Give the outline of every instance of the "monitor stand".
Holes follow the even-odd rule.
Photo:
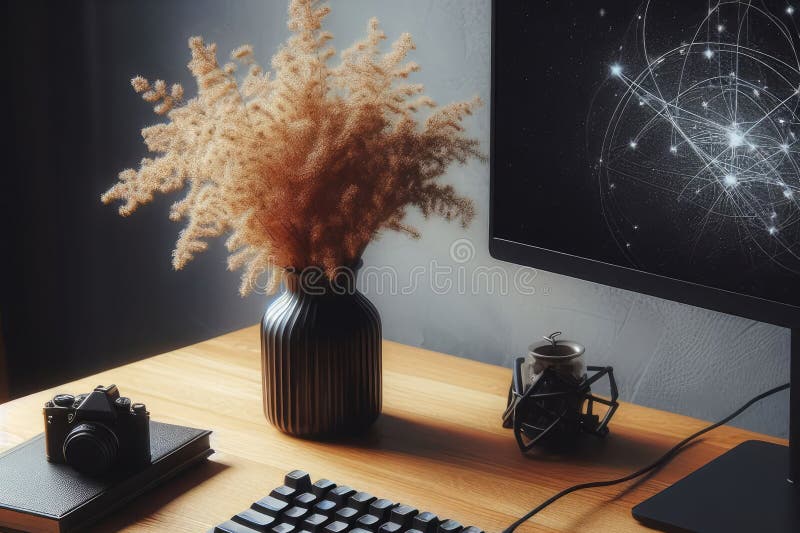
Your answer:
[[[759,531],[779,533],[800,532],[800,329],[791,329],[790,447],[759,441],[747,441],[732,449],[668,488],[633,508],[633,516],[647,526],[670,532],[717,533],[750,533]]]

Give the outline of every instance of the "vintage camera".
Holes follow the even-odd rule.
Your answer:
[[[83,473],[95,475],[112,470],[134,470],[151,463],[149,414],[144,404],[131,402],[129,398],[121,397],[116,385],[96,387],[91,393],[78,395],[58,394],[44,405],[46,455],[50,462],[68,464]]]

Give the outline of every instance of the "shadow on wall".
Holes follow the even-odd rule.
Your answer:
[[[146,1],[134,2],[87,0],[65,3],[38,1],[6,2],[7,72],[14,73],[13,84],[7,77],[6,109],[15,134],[0,194],[0,220],[4,229],[0,289],[1,323],[6,345],[10,394],[15,397],[128,361],[190,343],[259,321],[266,298],[257,296],[242,300],[238,295],[238,274],[225,272],[225,248],[216,242],[205,256],[179,273],[172,272],[169,256],[180,227],[167,219],[168,208],[176,197],[160,198],[129,220],[121,218],[113,207],[100,205],[99,195],[114,182],[117,171],[136,165],[146,151],[138,129],[156,121],[150,107],[131,91],[129,80],[135,73],[162,76],[171,81],[189,82],[185,65],[188,60],[187,37],[199,33],[218,41],[223,50],[253,35],[262,36],[255,44],[269,50],[286,37],[284,3],[249,1],[233,5],[213,0]]]
[[[9,400],[8,379],[5,349],[5,345],[3,339],[2,331],[0,329],[0,404]],[[2,315],[0,312],[0,318]]]

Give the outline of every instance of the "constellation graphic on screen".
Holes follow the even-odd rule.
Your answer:
[[[607,65],[608,84],[616,91],[596,165],[605,220],[619,247],[633,264],[641,266],[640,248],[653,245],[648,234],[654,202],[664,214],[692,212],[690,235],[682,236],[691,257],[704,253],[699,245],[719,236],[720,246],[737,247],[755,263],[770,261],[790,271],[800,272],[800,70],[793,6],[786,5],[780,10],[770,11],[764,4],[737,0],[710,3],[682,2],[691,13],[668,20],[655,19],[655,0],[644,2],[633,16],[625,43],[616,53],[618,58]],[[673,41],[667,27],[677,22],[683,25]],[[649,204],[636,201],[644,193],[650,198]]]

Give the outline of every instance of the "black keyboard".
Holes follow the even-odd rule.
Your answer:
[[[344,485],[337,485],[324,478],[312,484],[309,474],[296,469],[285,476],[284,485],[277,487],[267,496],[253,503],[250,507],[213,529],[209,533],[433,533],[484,533],[481,529],[473,526],[465,527],[452,519],[441,519],[431,512],[419,512],[416,508],[361,492]]]

